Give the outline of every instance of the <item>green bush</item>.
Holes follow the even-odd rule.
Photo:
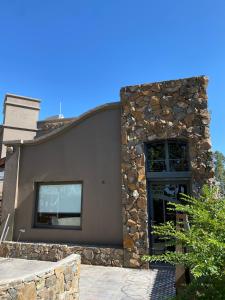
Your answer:
[[[204,186],[202,196],[198,199],[185,195],[182,196],[182,204],[170,203],[170,210],[174,210],[177,212],[187,214],[187,224],[176,224],[172,222],[168,222],[160,225],[153,228],[153,233],[168,241],[169,244],[175,245],[179,245],[186,249],[186,253],[168,251],[164,254],[155,256],[144,256],[142,260],[149,261],[157,261],[170,263],[175,265],[180,264],[188,268],[193,277],[193,281],[185,292],[186,296],[183,295],[181,299],[225,299],[225,199],[218,198],[217,188]],[[179,229],[177,225],[181,225]]]
[[[215,173],[215,178],[217,181],[219,185],[220,191],[222,195],[225,195],[225,157],[221,152],[217,151],[216,150],[213,154],[214,161]]]

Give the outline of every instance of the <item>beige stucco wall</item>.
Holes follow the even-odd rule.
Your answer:
[[[32,129],[36,130],[37,128],[37,122],[39,114],[39,110],[37,109],[32,109],[27,107],[23,107],[7,105],[9,103],[7,102],[6,101],[5,114],[5,121],[4,125],[7,126],[11,126],[28,129]]]
[[[29,140],[34,138],[36,134],[36,131],[31,131],[23,130],[19,130],[8,128],[4,128],[4,141],[17,140]]]
[[[24,97],[16,95],[10,94],[6,94],[4,102],[4,114],[3,127],[2,140],[3,142],[7,141],[20,139],[24,140],[28,140],[32,139],[36,136],[37,128],[37,124],[39,113],[40,105],[40,101],[28,97]],[[2,145],[1,153],[1,157],[6,157],[6,149],[4,145]]]
[[[18,235],[18,230],[23,228],[27,231],[21,235],[21,240],[55,242],[64,242],[92,244],[103,244],[118,245],[122,244],[122,220],[120,166],[120,106],[118,105],[89,115],[91,116],[69,127],[69,129],[61,131],[61,133],[38,144],[22,145],[21,149],[18,191],[18,200],[15,215],[14,240],[16,240]],[[33,228],[33,215],[36,195],[35,194],[35,182],[51,182],[53,181],[83,181],[82,225],[82,230],[44,229]]]
[[[30,97],[21,96],[12,94],[6,94],[5,101],[5,103],[7,103],[19,105],[28,107],[33,108],[39,109],[40,105],[40,101],[39,99],[35,99]]]

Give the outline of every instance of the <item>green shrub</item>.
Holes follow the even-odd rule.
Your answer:
[[[225,210],[225,199],[218,198],[217,188],[204,186],[202,196],[198,199],[183,194],[182,204],[170,203],[170,210],[174,210],[177,212],[187,214],[187,224],[176,224],[172,222],[168,222],[160,225],[153,228],[153,233],[168,241],[169,244],[175,245],[179,245],[187,249],[186,253],[168,251],[164,254],[155,256],[144,256],[142,260],[149,261],[157,261],[170,263],[175,265],[180,264],[190,269],[193,279],[191,284],[186,292],[186,295],[179,299],[225,299]],[[177,225],[181,225],[179,229]],[[189,291],[191,296],[188,296]]]
[[[222,195],[225,195],[225,157],[221,152],[217,151],[216,150],[213,154],[214,161],[215,173],[215,178],[217,181],[219,185],[220,191]]]

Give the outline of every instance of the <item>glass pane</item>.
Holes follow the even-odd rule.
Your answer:
[[[163,143],[156,143],[148,146],[147,152],[148,170],[148,171],[153,172],[159,172],[166,171],[165,154],[165,144]]]
[[[41,185],[39,188],[39,193],[38,212],[61,213],[80,213],[81,209],[81,184],[67,184],[65,185]]]
[[[178,159],[178,158],[182,159],[186,159],[187,157],[187,144],[183,142],[170,142],[168,143],[169,147],[169,158],[172,159]]]
[[[37,219],[37,223],[50,226],[80,226],[81,222],[80,216],[81,212],[81,202],[82,184],[56,184],[50,185],[44,184],[39,186]]]
[[[169,202],[179,202],[181,197],[180,193],[187,194],[187,184],[183,183],[151,183],[150,186],[150,196],[153,203],[153,209],[151,217],[152,225],[158,225],[167,221],[176,221],[176,215],[174,211],[168,210],[169,206]],[[166,242],[162,238],[158,236],[152,235],[152,242],[151,246],[153,254],[161,254],[170,249]]]
[[[40,213],[38,213],[37,218],[37,223],[40,224],[50,226],[80,226],[81,222],[81,218],[79,216],[77,217],[72,217],[72,213],[71,215],[67,214]]]
[[[154,225],[162,223],[165,221],[164,218],[164,213],[163,200],[155,198],[153,199],[154,205],[153,203],[154,207]]]
[[[166,166],[165,161],[150,161],[149,164],[149,171],[152,172],[161,172],[166,171]]]
[[[150,160],[164,160],[165,158],[165,144],[163,143],[155,143],[157,144],[153,144],[149,145],[148,150],[148,155]]]
[[[184,142],[170,142],[168,143],[169,159],[169,170],[173,172],[176,171],[188,171],[189,167],[188,166],[188,157],[187,144]]]
[[[189,169],[188,161],[186,160],[178,159],[174,159],[176,160],[169,160],[169,167],[171,172],[182,171],[188,171]]]
[[[0,171],[0,181],[3,181],[4,179],[4,171]]]

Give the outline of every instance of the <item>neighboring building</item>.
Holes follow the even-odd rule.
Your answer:
[[[2,156],[6,152],[4,191],[2,212],[5,219],[9,212],[11,216],[8,239],[17,240],[21,229],[26,230],[20,237],[21,241],[68,243],[83,245],[109,246],[123,249],[124,256],[123,265],[130,267],[145,267],[140,260],[141,256],[147,253],[162,253],[165,249],[165,244],[151,234],[151,225],[175,219],[175,215],[170,213],[166,209],[169,201],[179,201],[179,192],[197,194],[204,183],[208,183],[213,177],[209,128],[209,115],[207,109],[207,78],[203,76],[184,79],[125,87],[121,89],[121,101],[104,105],[88,112],[77,118],[66,119],[58,118],[38,122],[39,101],[28,98],[6,95],[5,102],[5,116],[2,131],[3,139]]]

